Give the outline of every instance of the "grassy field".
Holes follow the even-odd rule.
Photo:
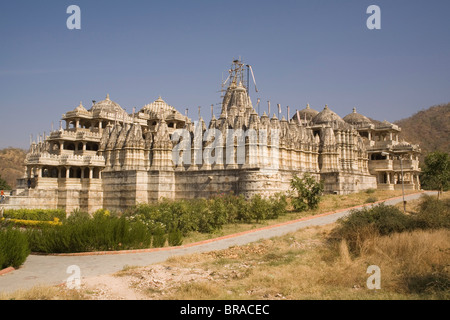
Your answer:
[[[364,242],[359,256],[350,255],[346,242],[342,242],[337,246],[333,246],[326,240],[336,224],[326,226],[308,228],[283,236],[218,251],[174,257],[162,263],[141,268],[130,266],[108,278],[116,283],[121,282],[121,291],[131,290],[145,299],[174,299],[178,300],[225,299],[275,300],[338,299],[364,300],[379,299],[397,300],[430,299],[450,299],[448,267],[450,251],[450,233],[449,229],[425,230],[418,230],[371,238]],[[37,287],[30,291],[22,291],[9,295],[0,295],[0,299],[114,299],[120,297],[120,293],[107,295],[95,286],[89,286],[88,282],[79,290],[68,290],[63,287]],[[322,210],[335,210],[334,204],[348,206],[360,204],[364,194],[357,196],[331,196],[332,206],[324,201]],[[369,276],[366,269],[371,265],[378,265],[381,271],[381,289],[375,290],[368,289],[366,284]],[[410,201],[407,207],[408,211],[414,211],[419,201]],[[450,192],[446,192],[443,198],[450,199]]]

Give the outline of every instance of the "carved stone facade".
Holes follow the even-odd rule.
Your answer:
[[[235,61],[235,67],[230,74],[230,82],[223,98],[221,113],[218,119],[213,115],[208,125],[200,118],[196,123],[159,98],[131,115],[108,97],[87,110],[82,104],[62,116],[65,125],[32,143],[26,158],[24,178],[20,179],[14,196],[8,198],[7,207],[61,208],[69,212],[78,209],[93,212],[98,209],[123,210],[138,203],[157,201],[163,197],[171,199],[206,197],[225,192],[232,192],[249,197],[258,193],[266,196],[289,189],[292,177],[308,172],[324,182],[326,193],[345,194],[371,188],[396,189],[401,181],[398,156],[402,156],[406,188],[419,189],[418,174],[418,147],[398,140],[399,127],[386,122],[376,122],[354,112],[342,119],[326,106],[320,113],[308,107],[295,113],[291,119],[271,117],[265,113],[260,117],[254,108],[244,81],[240,62]]]

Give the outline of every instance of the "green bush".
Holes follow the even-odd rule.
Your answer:
[[[164,247],[164,246],[166,242],[166,234],[163,228],[161,227],[154,229],[153,238],[153,244],[152,242],[153,247],[157,248]]]
[[[349,215],[338,220],[338,226],[332,232],[330,236],[330,240],[335,241],[346,240],[351,252],[358,254],[361,244],[367,239],[374,236],[391,234],[395,232],[401,232],[414,229],[415,225],[412,219],[394,206],[386,205],[382,203],[378,205],[368,208],[352,210]]]
[[[373,203],[378,201],[378,198],[374,196],[372,196],[368,197],[365,201],[365,203]]]
[[[310,173],[305,173],[302,178],[297,177],[299,176],[294,176],[291,182],[291,187],[296,194],[292,200],[292,204],[297,211],[304,211],[308,209],[315,209],[318,207],[324,187],[322,182],[317,181]]]
[[[31,229],[26,232],[32,252],[56,253],[81,252],[134,249],[145,248],[149,248],[151,241],[151,235],[147,228],[140,221],[132,222],[128,221],[125,217],[113,217],[102,215],[97,215],[91,219],[86,214],[76,213],[59,226],[44,226],[39,229]]]
[[[0,269],[11,267],[17,268],[24,263],[30,253],[28,242],[26,236],[19,230],[14,229],[10,228],[0,229]]]
[[[176,229],[177,230],[172,230],[168,235],[168,242],[169,246],[179,246],[182,244],[183,240],[182,234],[180,230]]]
[[[55,217],[63,221],[66,217],[66,211],[59,209],[7,209],[4,213],[5,218],[25,220],[46,221],[53,221]]]
[[[157,228],[162,227],[166,235],[172,230],[179,230],[184,236],[193,231],[204,233],[211,233],[221,229],[225,224],[230,223],[260,221],[266,219],[273,219],[284,213],[287,205],[286,196],[281,194],[268,198],[263,198],[257,195],[247,201],[242,195],[238,196],[231,194],[221,194],[209,199],[179,200],[174,201],[166,199],[154,204],[140,204],[126,211],[124,214],[130,221],[139,221],[146,225],[150,232],[154,235]]]
[[[269,198],[270,206],[271,206],[269,212],[267,216],[268,219],[276,219],[280,216],[286,213],[287,202],[287,198],[285,194],[281,193],[277,193]]]

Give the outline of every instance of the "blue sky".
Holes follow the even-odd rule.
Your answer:
[[[450,101],[450,1],[360,0],[269,1],[257,0],[114,1],[110,0],[80,1],[76,0],[16,1],[1,0],[0,8],[0,148],[11,146],[28,148],[30,134],[50,132],[52,121],[56,129],[63,113],[73,109],[81,102],[89,109],[92,100],[102,101],[107,94],[129,112],[157,99],[159,95],[182,113],[189,107],[189,116],[196,121],[198,106],[202,106],[202,114],[205,119],[210,119],[210,105],[220,103],[220,84],[234,58],[241,57],[253,67],[259,92],[251,91],[253,103],[261,99],[260,112],[267,110],[267,101],[282,105],[284,115],[288,105],[291,111],[304,108],[307,103],[320,112],[326,104],[343,117],[356,107],[358,112],[375,119],[393,121],[407,117],[424,108]],[[74,4],[81,8],[81,30],[70,30],[66,28],[67,7]],[[368,30],[366,8],[373,3],[381,8],[381,30]],[[218,104],[214,110],[217,116],[220,109]]]

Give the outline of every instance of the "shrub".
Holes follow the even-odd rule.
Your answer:
[[[365,201],[365,203],[373,203],[379,200],[378,199],[378,198],[374,196],[372,196],[368,197]]]
[[[287,198],[285,194],[281,193],[277,193],[269,198],[270,205],[270,209],[268,214],[267,217],[269,219],[275,219],[282,215],[286,213],[287,202]]]
[[[166,240],[166,235],[164,229],[161,227],[158,228],[157,227],[153,234],[153,247],[157,248],[164,247]]]
[[[153,235],[153,237],[160,237],[160,227],[167,234],[174,230],[179,230],[183,236],[192,231],[203,233],[211,233],[221,229],[224,224],[242,222],[249,223],[254,220],[259,221],[270,218],[275,218],[284,213],[287,205],[286,196],[281,194],[265,199],[258,195],[253,197],[248,201],[241,195],[237,196],[230,193],[228,194],[220,194],[209,199],[177,200],[170,200],[166,199],[154,204],[140,204],[126,211],[124,215],[130,221],[139,221],[144,224]],[[156,240],[157,243],[161,242]]]
[[[69,223],[73,223],[82,222],[91,219],[91,215],[88,213],[87,212],[76,209],[67,217],[67,222]]]
[[[338,241],[345,240],[349,246],[350,252],[358,254],[362,244],[366,240],[379,235],[388,235],[396,232],[400,232],[414,229],[414,224],[411,218],[402,213],[399,209],[394,206],[389,206],[382,203],[370,208],[364,208],[357,210],[352,210],[349,215],[338,220],[338,226],[331,232],[330,240],[336,240]]]
[[[370,189],[366,189],[365,192],[365,193],[370,194],[375,193],[376,190],[373,188],[368,188]]]
[[[236,220],[232,222],[241,222],[250,223],[252,219],[252,214],[251,214],[249,202],[245,199],[243,195],[239,195],[234,198],[234,203],[229,202],[228,208],[229,208],[236,211]]]
[[[63,221],[66,217],[66,211],[59,209],[9,209],[4,211],[4,217],[6,218],[22,220],[48,221],[52,221],[56,218]]]
[[[304,211],[308,209],[316,209],[321,199],[321,195],[323,191],[323,183],[317,181],[310,173],[305,173],[302,178],[297,177],[299,176],[294,176],[291,182],[291,188],[295,191],[296,195],[292,200],[292,203],[295,209],[299,211]]]
[[[0,269],[11,267],[17,268],[24,263],[30,253],[30,251],[26,236],[20,231],[15,229],[8,228],[0,230]]]
[[[169,246],[179,246],[181,245],[183,241],[182,234],[180,230],[176,229],[177,230],[171,230],[173,231],[169,232],[168,238],[168,242]]]
[[[412,215],[418,228],[425,229],[450,228],[450,199],[446,199],[440,200],[432,196],[427,195],[423,195],[420,202],[418,206],[418,211]]]
[[[26,234],[32,251],[36,252],[53,253],[82,252],[146,248],[150,246],[151,240],[151,235],[143,224],[139,222],[130,222],[124,217],[111,217],[103,215],[97,215],[92,218],[80,213],[76,214],[59,226],[43,226],[39,229],[27,230]]]
[[[262,220],[266,220],[267,213],[270,209],[268,203],[269,202],[264,199],[258,194],[254,196],[253,196],[250,201],[250,210],[252,218],[256,220],[256,223],[258,223]]]
[[[0,218],[0,222],[6,226],[11,226],[13,225],[23,227],[38,227],[44,225],[60,225],[61,223],[58,218],[54,218],[54,220],[52,221],[48,221],[30,220],[10,219]]]

